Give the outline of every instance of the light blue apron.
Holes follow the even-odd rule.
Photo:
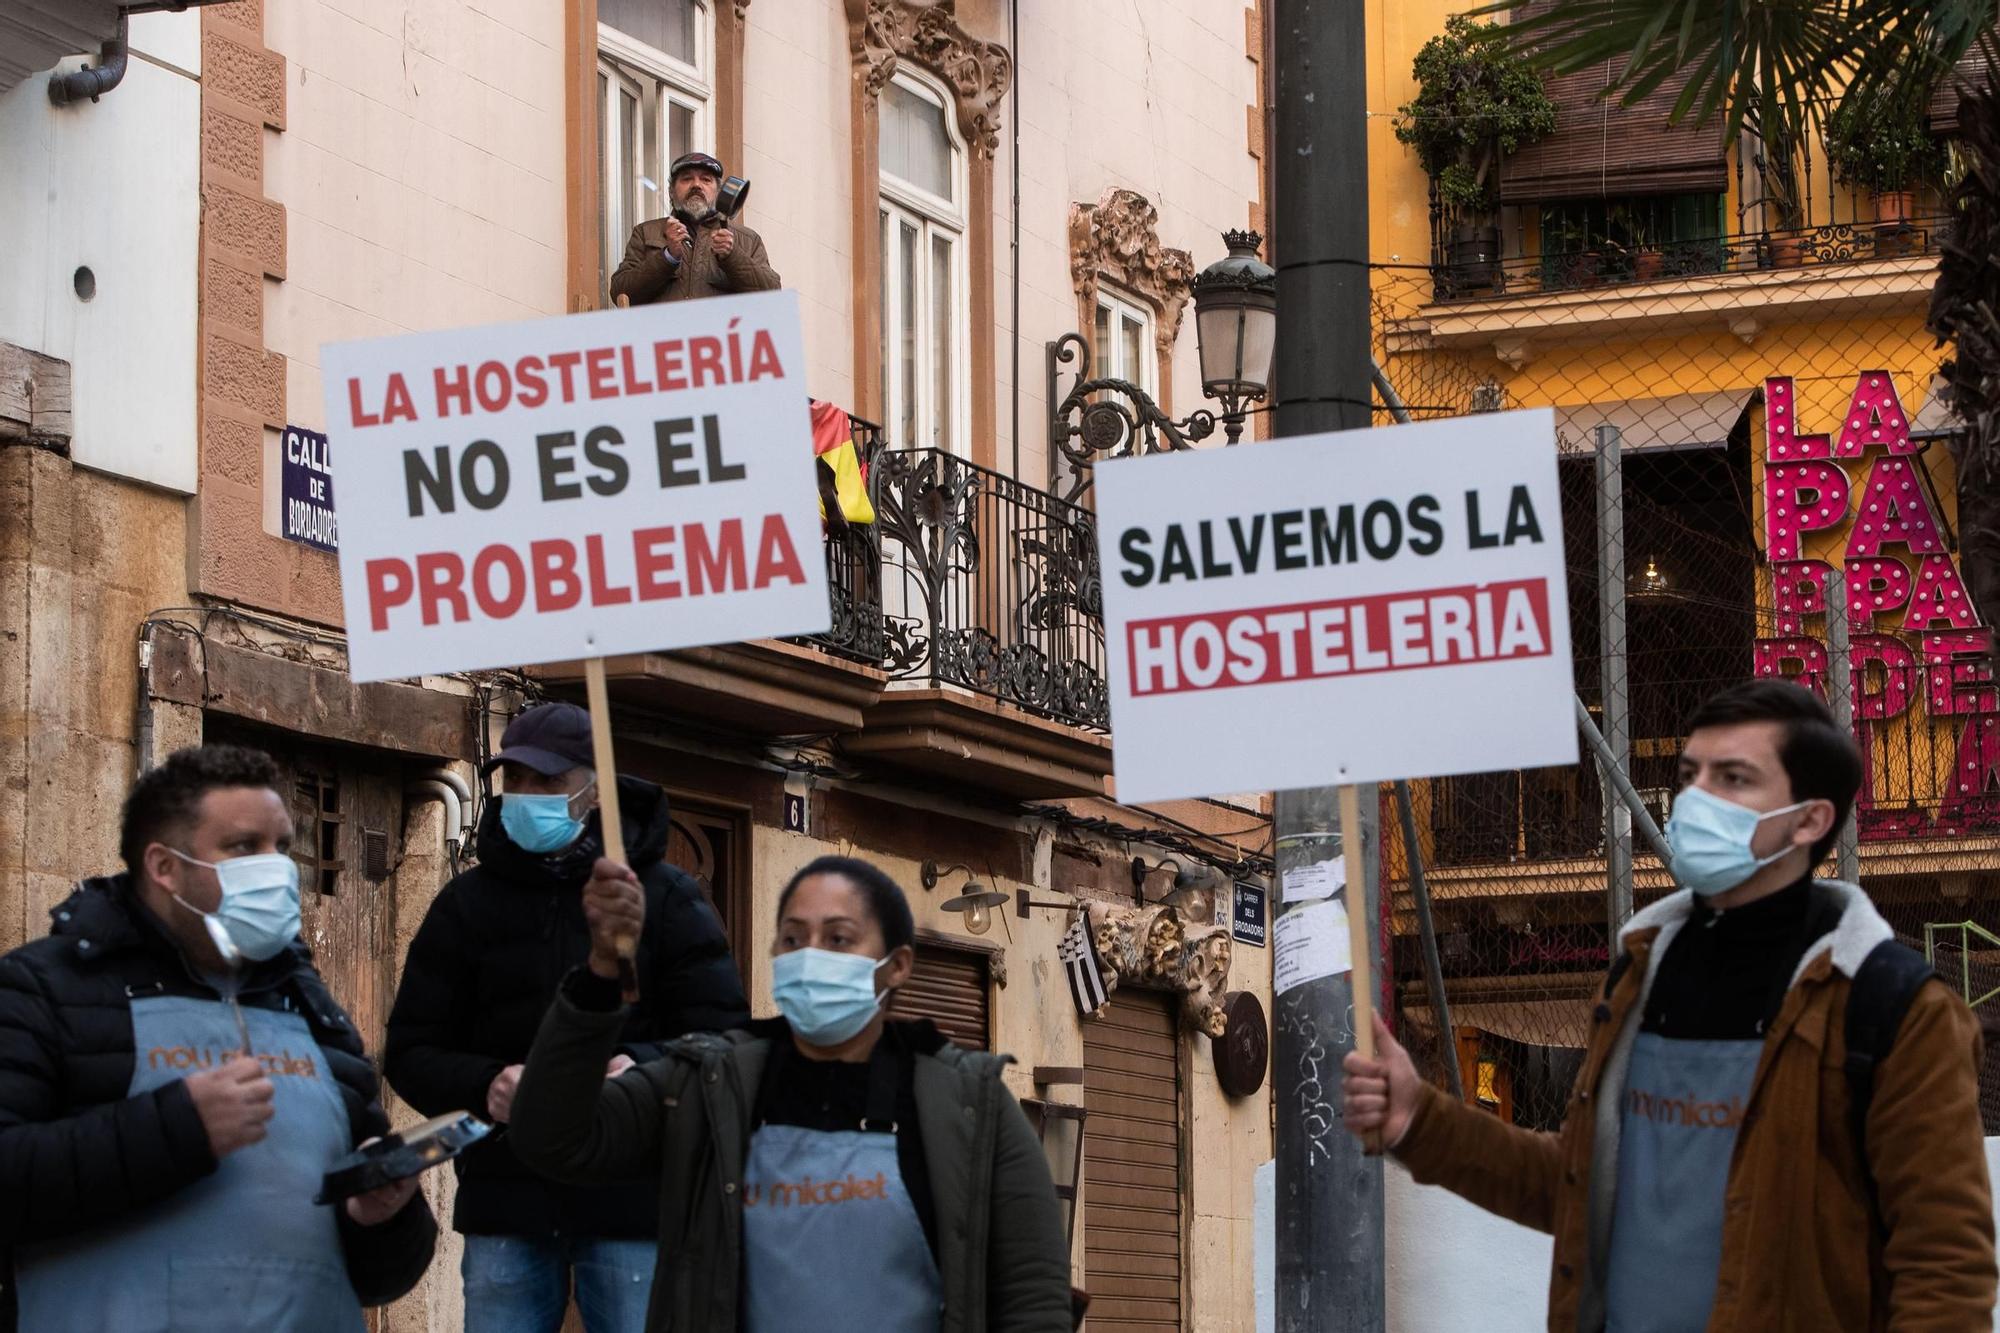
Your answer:
[[[928,1241],[899,1171],[894,1122],[894,1090],[887,1061],[877,1061],[869,1099],[869,1115],[854,1130],[828,1131],[767,1124],[754,1130],[744,1178],[744,1329],[749,1333],[937,1333],[942,1315],[942,1284]]]
[[[1707,1327],[1718,1277],[1729,1166],[1764,1044],[1759,1040],[1677,1040],[1645,1032],[1636,1037],[1621,1107],[1621,1133],[1607,1281],[1607,1333],[1699,1333]]]
[[[215,1171],[146,1209],[50,1245],[21,1248],[16,1257],[21,1330],[45,1333],[357,1333],[365,1327],[360,1305],[347,1276],[334,1212],[312,1202],[327,1167],[352,1146],[347,1113],[326,1060],[303,1017],[293,1013],[245,1007],[251,1042],[274,1086],[274,1113],[265,1139],[222,1158]],[[243,1045],[234,1011],[226,1002],[160,995],[131,1002],[135,1063],[128,1095],[138,1096],[226,1061]]]

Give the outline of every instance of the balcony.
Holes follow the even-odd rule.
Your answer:
[[[864,728],[844,743],[847,751],[1024,796],[1049,793],[1053,782],[1077,794],[1101,794],[1110,766],[1108,696],[1094,515],[1034,487],[940,450],[888,451],[877,458],[869,479],[878,522],[855,537],[874,549],[850,561],[855,625],[882,628],[879,661],[891,684],[869,707]]]
[[[1798,270],[1878,260],[1936,259],[1947,233],[1947,219],[1935,216],[1887,226],[1848,222],[1781,231],[1676,241],[1638,247],[1603,246],[1561,249],[1544,254],[1455,262],[1447,251],[1434,252],[1431,268],[1433,301],[1440,304],[1505,300],[1616,288],[1646,287],[1743,274],[1789,275]]]
[[[1439,235],[1434,241],[1430,265],[1409,275],[1423,286],[1412,314],[1385,322],[1386,350],[1398,354],[1444,347],[1484,347],[1517,370],[1547,346],[1598,341],[1606,338],[1725,331],[1751,344],[1764,329],[1787,321],[1839,319],[1924,311],[1935,281],[1936,265],[1949,234],[1946,218],[1928,216],[1887,225],[1856,219],[1781,231],[1761,231],[1646,244],[1576,243],[1513,255]]]
[[[1110,769],[1108,697],[1094,515],[1039,489],[940,450],[885,451],[878,426],[855,419],[854,439],[867,467],[876,523],[835,530],[825,542],[831,626],[824,634],[612,658],[606,665],[613,700],[702,726],[759,735],[839,735],[844,754],[922,773],[938,781],[1029,799],[1104,794]],[[534,673],[555,684],[580,681],[579,664],[557,664]]]

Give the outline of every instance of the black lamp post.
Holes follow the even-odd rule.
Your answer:
[[[1188,449],[1214,432],[1218,416],[1204,407],[1175,422],[1137,385],[1122,379],[1091,377],[1091,347],[1082,334],[1071,332],[1046,347],[1051,448],[1072,462],[1075,472],[1062,498],[1075,502],[1090,486],[1090,468],[1097,458]],[[1268,392],[1276,329],[1276,273],[1256,256],[1262,238],[1252,230],[1223,233],[1230,254],[1200,272],[1191,282],[1204,395],[1221,403],[1221,421],[1229,445],[1238,442],[1250,404],[1262,401]],[[1066,395],[1059,393],[1059,366],[1077,362],[1076,380]]]

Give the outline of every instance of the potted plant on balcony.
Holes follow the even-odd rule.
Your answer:
[[[1928,98],[1920,88],[1899,96],[1844,100],[1829,117],[1827,143],[1830,170],[1836,180],[1858,191],[1867,190],[1874,199],[1876,253],[1883,256],[1904,253],[1916,188],[1941,182],[1948,158],[1944,146],[1930,131],[1926,114]]]
[[[1658,280],[1664,271],[1665,255],[1657,242],[1657,230],[1652,213],[1636,201],[1620,200],[1610,204],[1607,209],[1607,241],[1621,256],[1623,268],[1632,281],[1642,283]]]
[[[1417,97],[1399,108],[1394,131],[1399,141],[1413,149],[1431,182],[1438,218],[1437,241],[1449,236],[1449,254],[1438,258],[1449,265],[1455,290],[1489,288],[1497,284],[1501,237],[1497,218],[1499,164],[1506,155],[1555,131],[1556,105],[1548,96],[1540,73],[1523,57],[1509,54],[1483,38],[1484,27],[1461,15],[1447,19],[1445,31],[1424,44],[1413,63],[1413,74],[1420,88]]]
[[[1761,114],[1762,108],[1753,102],[1752,114],[1758,135],[1755,148],[1758,179],[1761,186],[1767,233],[1763,249],[1764,262],[1775,268],[1798,267],[1804,261],[1805,195],[1800,170],[1800,147],[1804,137],[1788,113],[1789,104],[1773,103],[1768,114]]]

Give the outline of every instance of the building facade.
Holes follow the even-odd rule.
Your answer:
[[[1836,701],[1844,686],[1867,772],[1856,818],[1858,876],[1906,941],[1933,949],[1940,970],[1976,1002],[1993,989],[1995,803],[1993,685],[1957,562],[1953,416],[1933,387],[1944,356],[1925,323],[1955,172],[1956,89],[1948,77],[1934,89],[1906,175],[1844,128],[1837,103],[1789,148],[1748,135],[1731,146],[1718,126],[1668,123],[1679,88],[1670,83],[1632,107],[1602,97],[1604,69],[1547,80],[1554,129],[1495,159],[1483,199],[1469,205],[1428,177],[1410,146],[1417,52],[1446,31],[1448,5],[1381,6],[1385,78],[1370,92],[1377,352],[1401,399],[1418,417],[1551,407],[1559,441],[1577,689],[1660,826],[1670,809],[1685,718],[1707,694],[1752,676],[1798,680]],[[1621,814],[1588,754],[1578,766],[1416,783],[1416,858],[1427,876],[1455,1035],[1442,1042],[1425,992],[1408,840],[1393,837],[1384,882],[1396,882],[1396,963],[1406,1014],[1437,1071],[1456,1060],[1468,1094],[1524,1124],[1558,1119],[1587,1034],[1589,998],[1611,955],[1609,879],[1641,907],[1672,885]],[[2000,1095],[1988,1092],[1988,1129],[2000,1122]]]
[[[709,887],[758,1011],[770,1010],[768,952],[777,888],[807,859],[834,850],[877,859],[909,889],[921,929],[919,977],[898,1005],[937,1018],[958,1040],[1014,1054],[1008,1083],[1036,1112],[1060,1182],[1074,1182],[1074,1276],[1107,1327],[1250,1329],[1252,1169],[1272,1152],[1269,1092],[1224,1093],[1212,1034],[1263,1022],[1236,994],[1269,1000],[1269,955],[1247,927],[1270,875],[1268,801],[1260,797],[1142,809],[1113,802],[1093,543],[1049,418],[1078,370],[1046,359],[1054,339],[1081,331],[1095,366],[1186,412],[1198,397],[1187,283],[1229,230],[1263,222],[1263,34],[1257,5],[1060,6],[1022,14],[1000,0],[235,0],[129,19],[124,78],[94,101],[52,104],[49,75],[114,60],[116,7],[79,4],[56,31],[41,7],[0,2],[0,31],[34,31],[0,75],[0,560],[0,948],[34,937],[78,877],[114,868],[118,804],[134,775],[179,746],[212,739],[256,744],[279,758],[300,832],[308,937],[337,992],[377,1042],[406,945],[437,887],[471,854],[480,761],[510,716],[537,697],[581,697],[580,672],[562,665],[355,687],[346,675],[335,539],[339,441],[321,441],[320,347],[338,340],[599,309],[630,225],[661,213],[666,164],[689,147],[709,148],[756,186],[747,215],[803,309],[811,393],[853,413],[880,520],[828,550],[837,613],[830,636],[616,659],[609,673],[622,767],[666,786],[675,805],[672,857]],[[1092,903],[1104,929],[1178,934],[1170,958],[1130,969],[1102,1016],[1081,1019],[1056,948],[1068,920]],[[425,1286],[377,1320],[392,1329],[457,1327],[456,1249],[447,1244]],[[1005,896],[1000,904],[951,911],[971,880]],[[1177,868],[1215,873],[1162,909]],[[449,1180],[426,1182],[448,1215]]]

